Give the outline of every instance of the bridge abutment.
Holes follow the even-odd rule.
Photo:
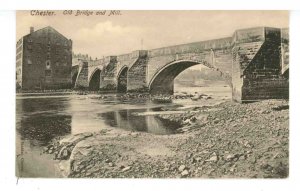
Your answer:
[[[281,75],[281,34],[280,29],[262,27],[260,28],[236,31],[233,38],[234,42],[233,50],[232,83],[233,84],[232,91],[232,99],[239,102],[243,102],[267,99],[288,99],[288,92],[289,88],[288,84],[288,80]]]

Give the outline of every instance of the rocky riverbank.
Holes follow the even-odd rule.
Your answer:
[[[172,114],[158,114],[158,116],[171,121],[180,121],[182,125],[177,134],[169,135],[154,135],[149,133],[131,132],[119,129],[105,129],[99,132],[78,134],[65,137],[59,140],[54,140],[53,144],[44,148],[44,153],[51,153],[55,160],[60,160],[60,167],[65,177],[114,178],[118,177],[137,178],[194,178],[198,177],[203,178],[287,178],[289,169],[289,106],[287,101],[281,100],[269,100],[245,104],[234,103],[229,101],[213,106],[184,108],[184,113],[179,112]]]

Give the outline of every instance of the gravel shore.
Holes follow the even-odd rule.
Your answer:
[[[157,135],[141,132],[131,132],[119,129],[105,129],[99,132],[67,136],[60,140],[54,140],[52,144],[44,148],[44,152],[53,154],[55,160],[60,160],[60,168],[65,177],[112,178],[284,178],[288,177],[289,167],[289,105],[287,100],[267,100],[245,104],[241,104],[228,101],[215,106],[185,108],[184,113],[180,112],[164,114],[157,114],[163,118],[172,121],[178,121],[182,124],[182,128],[178,129],[178,134],[166,135]]]

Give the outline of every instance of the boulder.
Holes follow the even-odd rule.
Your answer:
[[[187,168],[186,167],[185,165],[181,165],[178,169],[181,173],[183,171]]]
[[[184,170],[183,172],[182,170],[181,176],[184,177],[188,176],[189,175],[189,171],[188,170]]]
[[[126,166],[128,167],[124,167],[122,170],[122,172],[123,172],[127,171],[131,169],[131,166]]]

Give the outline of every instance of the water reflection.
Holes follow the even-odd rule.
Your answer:
[[[162,107],[167,108],[178,107],[178,104],[198,105],[207,105],[208,100],[196,102],[191,100],[175,100],[174,103],[167,104],[165,103],[161,104],[153,103],[146,97],[133,98],[123,95],[90,95],[73,95],[59,94],[55,95],[41,94],[26,94],[17,96],[16,103],[16,162],[17,166],[16,171],[16,176],[27,177],[59,177],[59,173],[55,167],[50,155],[42,155],[41,152],[43,146],[47,144],[55,137],[64,135],[98,131],[105,128],[119,128],[131,131],[141,131],[156,134],[171,134],[176,133],[176,129],[180,127],[180,124],[166,120],[154,115],[141,116],[135,115],[138,113],[160,111]]]
[[[29,140],[33,144],[45,145],[55,137],[70,134],[76,134],[86,132],[91,132],[98,131],[104,128],[113,128],[117,127],[125,130],[136,131],[142,131],[157,134],[173,134],[180,124],[170,122],[155,116],[140,116],[134,115],[137,113],[160,110],[160,108],[151,108],[156,106],[146,102],[137,104],[133,99],[131,104],[128,100],[124,103],[112,96],[105,99],[99,99],[96,97],[76,96],[56,97],[47,96],[49,97],[40,97],[17,99],[17,132],[20,136],[20,140]]]
[[[160,106],[152,103],[148,103],[146,99],[141,99],[138,103],[134,100],[125,99],[121,99],[115,95],[106,97],[105,99],[94,96],[80,96],[76,95],[58,96],[53,96],[45,95],[43,96],[23,96],[17,97],[16,116],[16,159],[17,165],[16,172],[17,176],[26,177],[57,177],[58,171],[53,165],[53,161],[50,155],[41,155],[42,147],[48,144],[53,138],[70,134],[76,134],[86,132],[94,132],[106,128],[120,128],[131,131],[142,131],[157,134],[173,134],[179,126],[178,124],[169,122],[156,116],[138,116],[134,114],[149,111],[156,111],[160,108],[149,109]]]
[[[157,116],[151,115],[141,116],[135,115],[138,113],[147,112],[157,110],[155,111],[159,110],[157,108],[155,109],[141,109],[121,110],[112,112],[102,113],[99,115],[106,121],[104,122],[110,126],[115,127],[116,127],[132,131],[136,131],[147,132],[155,134],[171,134],[176,133],[176,129],[180,128],[180,124],[176,122],[171,122],[168,120],[160,118]]]
[[[39,115],[37,116],[30,116],[32,117],[22,119],[20,128],[18,130],[20,134],[21,134],[23,139],[36,140],[46,143],[50,141],[52,139],[57,136],[62,136],[70,133],[71,131],[71,116],[67,115],[47,116],[49,115]]]
[[[55,137],[69,134],[71,131],[71,126],[72,116],[63,111],[70,107],[68,98],[44,97],[39,97],[32,99],[17,99],[16,104],[16,172],[16,176],[21,177],[59,177],[60,175],[59,170],[54,165],[54,161],[52,160],[50,155],[41,155],[41,151],[43,146],[48,144]]]
[[[17,101],[17,131],[20,135],[21,140],[31,140],[30,143],[34,145],[38,144],[43,145],[47,144],[50,141],[57,136],[62,136],[71,133],[71,126],[72,116],[62,112],[70,106],[65,98],[53,99],[55,98],[47,99],[25,99]]]

